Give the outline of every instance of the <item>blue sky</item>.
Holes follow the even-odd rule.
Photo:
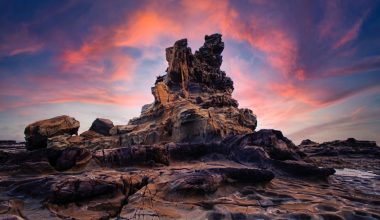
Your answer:
[[[273,1],[251,0],[242,1],[222,0],[217,2],[204,0],[162,1],[0,1],[0,102],[0,139],[10,139],[23,140],[23,127],[34,121],[64,114],[73,116],[81,122],[81,132],[87,129],[96,117],[110,118],[117,124],[127,124],[129,119],[138,116],[142,105],[154,101],[149,89],[154,83],[156,76],[164,74],[167,66],[164,49],[179,39],[187,37],[193,52],[202,45],[205,34],[222,33],[225,46],[222,69],[234,80],[235,90],[233,95],[239,102],[241,107],[251,108],[258,117],[259,128],[273,128],[281,130],[297,143],[306,138],[322,141],[352,137],[380,141],[380,2],[376,0],[350,1],[307,1]]]

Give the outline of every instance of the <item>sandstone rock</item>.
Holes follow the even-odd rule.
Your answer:
[[[76,147],[85,148],[91,151],[95,151],[101,149],[115,148],[120,147],[120,138],[117,136],[104,136],[92,131],[86,131],[79,136],[61,135],[53,137],[48,139],[48,148],[61,148]]]
[[[119,128],[111,129],[113,134],[121,134],[121,144],[125,146],[164,143],[169,142],[183,142],[200,143],[221,140],[229,135],[244,134],[250,133],[255,130],[257,124],[255,115],[249,109],[238,109],[238,102],[232,98],[233,82],[220,68],[222,61],[221,53],[225,47],[220,34],[214,34],[205,37],[205,44],[193,54],[187,44],[187,40],[183,39],[175,42],[174,46],[166,49],[166,58],[168,62],[167,75],[157,77],[155,85],[152,89],[152,93],[155,99],[154,103],[146,105],[142,108],[141,116],[130,120],[128,124],[130,127],[124,132],[119,132]]]
[[[114,127],[113,122],[110,120],[109,119],[97,118],[92,124],[89,130],[103,135],[108,136],[110,135],[109,130]]]
[[[117,125],[113,127],[110,131],[110,135],[116,135],[125,134],[130,132],[134,130],[133,129],[137,126],[131,125]]]
[[[53,118],[35,122],[27,126],[24,131],[26,143],[26,147],[28,150],[32,150],[40,148],[45,148],[47,145],[47,139],[54,136],[66,134],[70,135],[77,134],[80,125],[79,121],[78,121],[71,117],[63,115],[65,116],[60,116]]]
[[[84,139],[82,136],[73,136],[66,134],[62,135],[60,135],[49,138],[48,137],[47,144],[47,148],[66,148],[68,147],[81,145]]]
[[[120,137],[118,136],[104,136],[102,137],[84,140],[81,145],[82,148],[84,148],[94,151],[102,149],[119,148],[120,146]]]
[[[88,131],[85,131],[78,136],[82,137],[84,139],[90,139],[99,138],[103,137],[103,135],[91,130],[86,130]]]
[[[23,205],[24,205],[22,201],[20,200],[6,200],[4,201],[0,201],[0,219],[3,220],[20,220],[24,219],[24,216],[22,212]]]

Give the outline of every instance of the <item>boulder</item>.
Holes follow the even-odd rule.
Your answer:
[[[110,129],[114,127],[113,122],[110,120],[109,119],[97,118],[92,124],[89,130],[107,136],[111,135],[110,134]]]
[[[38,121],[31,124],[26,127],[24,131],[26,143],[26,149],[31,150],[42,148],[46,148],[47,144],[47,139],[55,136],[67,134],[70,135],[77,134],[80,125],[79,121],[78,121],[71,117],[63,115],[49,119]]]
[[[175,179],[170,181],[168,192],[170,194],[179,194],[184,196],[197,195],[204,195],[214,193],[218,188],[222,181],[222,177],[219,175],[212,174],[204,170],[196,170],[196,171],[179,175]]]

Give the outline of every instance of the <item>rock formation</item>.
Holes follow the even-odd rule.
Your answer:
[[[127,146],[138,144],[150,144],[168,142],[207,142],[215,140],[220,140],[230,135],[252,133],[255,129],[257,124],[256,117],[250,109],[239,109],[237,101],[231,97],[234,88],[233,82],[220,67],[222,63],[222,53],[224,46],[220,34],[215,34],[205,37],[205,44],[193,54],[187,44],[187,38],[175,42],[174,46],[166,49],[166,59],[168,63],[167,74],[158,77],[152,90],[154,98],[154,103],[146,105],[142,108],[141,116],[130,120],[127,128],[112,133],[117,134],[122,132],[122,145]]]
[[[205,37],[205,44],[193,54],[185,39],[177,41],[174,46],[166,49],[166,58],[169,64],[166,75],[158,77],[152,91],[155,101],[142,107],[141,116],[130,120],[127,125],[115,125],[108,119],[96,119],[89,130],[77,136],[79,122],[69,116],[62,116],[33,123],[25,128],[26,150],[18,148],[20,144],[10,141],[0,143],[0,219],[228,219],[380,219],[378,208],[380,201],[379,183],[377,179],[355,179],[334,175],[335,168],[358,167],[380,173],[378,166],[380,159],[380,148],[373,142],[350,139],[319,144],[307,139],[297,146],[279,130],[269,129],[255,131],[257,120],[250,109],[238,109],[238,102],[232,98],[233,82],[220,68],[224,46],[220,33]]]

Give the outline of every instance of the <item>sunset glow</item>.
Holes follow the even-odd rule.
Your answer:
[[[241,107],[251,108],[258,118],[258,128],[272,128],[280,130],[297,143],[306,138],[322,141],[352,137],[380,142],[380,2],[375,0],[353,1],[239,1],[204,1],[185,1],[115,1],[111,4],[107,1],[10,1],[0,3],[0,76],[0,139],[23,140],[23,130],[29,122],[64,114],[72,116],[81,122],[81,131],[87,130],[94,119],[100,117],[109,118],[116,124],[127,124],[128,120],[140,114],[141,106],[153,101],[151,90],[157,76],[164,74],[167,66],[164,50],[178,40],[187,37],[193,52],[200,47],[206,34],[221,33],[225,44],[222,69],[233,79],[235,90],[232,96],[239,101]]]

